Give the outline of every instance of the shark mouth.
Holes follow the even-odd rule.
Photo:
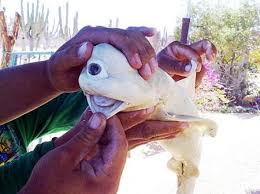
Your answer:
[[[123,110],[127,107],[127,104],[122,101],[117,100],[110,98],[102,96],[92,95],[86,94],[87,100],[91,110],[94,113],[98,112],[103,113],[106,117],[107,119],[111,117],[119,112]]]

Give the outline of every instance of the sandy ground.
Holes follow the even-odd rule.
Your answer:
[[[253,194],[260,193],[260,115],[251,115],[239,114],[235,115],[227,114],[209,114],[213,119],[218,122],[219,126],[218,134],[215,138],[205,137],[203,141],[203,151],[200,168],[200,174],[194,194]],[[166,164],[170,156],[167,152],[163,152],[150,156],[144,156],[143,151],[147,148],[141,147],[131,152],[131,158],[128,159],[119,190],[119,194],[173,194],[176,190],[176,179],[175,174],[171,172],[167,169]]]

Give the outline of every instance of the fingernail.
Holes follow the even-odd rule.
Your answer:
[[[150,64],[151,72],[154,73],[158,67],[158,63],[155,58],[152,58],[149,63]]]
[[[142,67],[142,63],[140,58],[138,54],[136,53],[133,58],[133,62],[137,69],[141,68]]]
[[[191,64],[187,64],[185,67],[185,72],[190,72],[192,68],[192,65]]]
[[[89,127],[93,129],[94,129],[98,128],[101,124],[101,118],[97,115],[99,114],[93,114],[89,121]]]
[[[146,77],[150,77],[152,73],[151,74],[151,69],[149,65],[150,64],[145,64],[143,67],[143,73],[144,73]]]
[[[84,42],[84,44],[83,42],[78,51],[78,56],[81,58],[85,58],[86,55],[88,42]]]
[[[151,107],[146,109],[146,113],[149,113],[147,114],[154,112],[155,108],[156,107]]]

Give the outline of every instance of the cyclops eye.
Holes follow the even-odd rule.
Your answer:
[[[102,69],[100,65],[95,63],[90,63],[92,64],[89,64],[88,70],[89,74],[94,75],[92,76],[98,75],[101,71]]]
[[[107,78],[108,76],[108,72],[107,74],[104,62],[96,60],[94,62],[93,60],[87,64],[87,75],[88,75],[90,79],[94,80],[98,80]]]

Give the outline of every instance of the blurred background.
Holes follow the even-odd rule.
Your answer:
[[[203,39],[208,39],[215,44],[218,50],[218,54],[215,61],[211,64],[205,63],[207,72],[203,83],[197,91],[196,102],[203,115],[211,117],[217,121],[220,127],[219,133],[215,139],[205,139],[205,147],[201,163],[201,173],[195,193],[219,194],[248,193],[260,193],[260,154],[259,150],[260,144],[260,14],[260,0],[254,0],[174,0],[141,0],[122,1],[118,0],[98,0],[92,1],[70,0],[66,1],[60,0],[0,0],[1,59],[0,68],[24,64],[29,62],[48,59],[56,49],[73,36],[83,27],[87,25],[125,28],[129,26],[144,26],[155,27],[158,32],[150,41],[157,52],[171,42],[180,39],[182,18],[190,18],[188,44]],[[166,163],[170,156],[162,150],[158,143],[154,142],[138,148],[131,153],[120,189],[120,193],[148,194],[157,193],[167,194],[174,193],[176,186],[174,175],[166,169]],[[36,144],[61,134],[59,133],[40,138],[34,141],[28,149],[33,149]]]

